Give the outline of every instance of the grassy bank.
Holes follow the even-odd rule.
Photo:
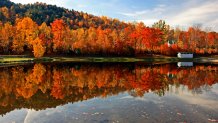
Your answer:
[[[23,63],[32,63],[51,62],[140,62],[153,63],[153,62],[157,63],[164,62],[162,63],[179,62],[191,62],[208,63],[206,62],[218,63],[218,58],[204,57],[188,59],[180,59],[176,57],[139,57],[141,58],[133,57],[46,57],[38,58],[30,57],[24,56],[26,57],[12,56],[1,56],[0,59],[0,64],[4,64]]]

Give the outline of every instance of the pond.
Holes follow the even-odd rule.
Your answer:
[[[4,67],[0,67],[0,123],[7,123],[82,123],[92,122],[103,123],[129,123],[156,122],[218,122],[218,66],[214,65],[195,64],[191,67],[177,67],[177,64],[160,64],[156,65],[139,63],[51,63],[45,63],[43,64],[32,64]]]

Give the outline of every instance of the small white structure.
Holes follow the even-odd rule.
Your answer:
[[[177,55],[178,58],[193,58],[193,53],[185,53],[179,52]]]
[[[178,62],[177,65],[179,67],[192,67],[193,66],[193,62]]]

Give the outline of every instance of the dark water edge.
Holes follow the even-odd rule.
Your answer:
[[[36,58],[30,57],[24,56],[26,57],[21,57],[15,56],[17,57],[12,57],[8,56],[10,57],[0,57],[0,67],[22,65],[28,64],[43,63],[136,63],[155,64],[164,64],[168,63],[187,62],[192,62],[198,64],[214,64],[214,65],[218,64],[218,58],[216,57],[206,57],[190,58],[186,58],[168,57],[139,57],[141,58],[133,57],[48,57]]]
[[[218,66],[209,64],[200,64],[196,63],[191,67],[178,67],[176,63],[155,64],[151,63],[136,62],[132,63],[114,63],[84,62],[80,63],[72,62],[64,62],[66,63],[54,62],[50,63],[33,63],[22,65],[3,67],[0,68],[0,82],[1,86],[0,91],[0,121],[2,123],[14,122],[23,123],[23,122],[30,123],[57,123],[61,122],[65,123],[72,122],[84,123],[88,122],[107,123],[120,122],[118,123],[164,122],[196,122],[200,123],[217,121],[218,117]]]

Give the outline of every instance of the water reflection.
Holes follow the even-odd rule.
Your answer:
[[[50,108],[69,103],[69,102],[74,103],[80,101],[88,100],[97,97],[104,98],[109,97],[112,95],[117,95],[122,92],[126,92],[133,97],[143,97],[144,94],[151,92],[158,96],[163,96],[167,93],[179,93],[179,90],[185,89],[193,94],[201,94],[205,91],[211,91],[211,86],[218,82],[218,66],[210,66],[196,65],[195,67],[183,68],[177,68],[177,65],[171,65],[169,64],[152,66],[139,64],[103,64],[99,65],[93,64],[55,64],[51,65],[47,64],[35,64],[35,65],[8,67],[4,68],[0,68],[0,114],[3,115],[15,109],[28,108],[26,109],[42,110],[48,108]]]
[[[179,67],[192,67],[193,66],[193,62],[178,62],[177,65]]]

